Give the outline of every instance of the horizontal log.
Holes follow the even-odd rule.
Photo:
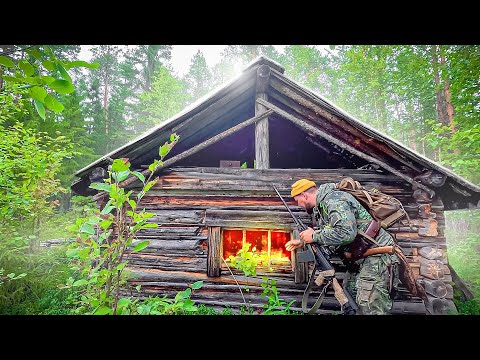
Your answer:
[[[146,254],[138,254],[133,253],[128,258],[128,263],[129,267],[137,267],[135,268],[144,267],[155,268],[167,270],[203,271],[206,271],[206,255],[196,256],[166,256]]]
[[[205,224],[208,226],[214,226],[252,228],[268,228],[291,229],[295,227],[295,223],[290,214],[286,211],[254,211],[224,210],[208,209],[206,211]],[[298,218],[308,226],[312,224],[311,217],[304,211],[295,214]]]
[[[202,224],[205,216],[205,211],[199,210],[172,210],[164,211],[161,209],[156,209],[149,211],[156,214],[147,221],[150,223],[167,224],[169,225],[174,224],[178,224],[193,225]]]
[[[238,168],[189,167],[185,168],[179,167],[165,169],[163,173],[185,177],[222,177],[224,178],[231,177],[269,181],[287,182],[297,180],[301,178],[308,178],[321,183],[328,182],[336,182],[340,180],[344,177],[352,177],[363,184],[371,183],[384,185],[389,183],[402,184],[403,180],[396,176],[388,173],[383,174],[374,170],[356,169],[260,169]]]
[[[202,239],[202,237],[198,237],[194,240],[176,240],[150,239],[146,239],[150,242],[146,248],[142,249],[142,253],[169,254],[169,251],[172,255],[177,254],[182,254],[184,251],[186,255],[189,253],[189,255],[196,254],[200,253],[200,254],[204,253],[201,243],[207,238]],[[129,249],[134,247],[140,242],[146,240],[140,237],[139,237],[133,241]]]
[[[217,175],[216,177],[209,176],[207,177],[201,173],[197,173],[194,178],[192,174],[188,177],[182,177],[183,174],[179,175],[167,174],[161,176],[152,188],[152,191],[156,189],[166,190],[171,189],[181,189],[188,190],[192,189],[199,190],[243,190],[247,191],[272,190],[272,182],[276,185],[279,190],[285,191],[289,190],[291,185],[296,179],[290,179],[286,180],[280,179],[261,178],[249,176],[242,176],[241,172],[237,175],[230,175],[227,177],[221,177]],[[367,187],[376,187],[387,193],[396,194],[401,195],[406,193],[403,187],[395,186],[390,186],[384,183],[368,181],[361,183]],[[319,185],[326,182],[339,182],[344,176],[337,176],[327,181],[318,181]],[[317,181],[314,176],[307,175],[308,178],[312,178],[313,181]]]

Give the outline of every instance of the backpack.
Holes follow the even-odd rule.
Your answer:
[[[357,181],[356,181],[349,177],[346,177],[336,184],[336,188],[339,190],[345,191],[353,195],[375,220],[379,222],[382,228],[386,229],[396,222],[406,216],[409,222],[408,216],[401,202],[394,197],[388,195],[375,188],[367,189]]]
[[[386,229],[405,216],[410,225],[410,220],[400,201],[394,197],[388,195],[375,188],[367,189],[357,181],[349,177],[346,177],[336,184],[336,188],[349,193],[356,198],[359,202],[381,226],[382,228]],[[399,274],[400,280],[405,287],[409,290],[412,295],[425,299],[426,296],[424,288],[416,282],[415,276],[403,252],[399,246],[395,246],[394,249],[400,261],[399,266]]]

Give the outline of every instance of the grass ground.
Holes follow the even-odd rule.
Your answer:
[[[448,259],[450,264],[474,295],[474,299],[468,301],[464,301],[457,295],[454,300],[456,304],[460,314],[473,315],[480,315],[480,210],[476,209],[474,210],[459,210],[446,212],[446,233],[448,252]]]

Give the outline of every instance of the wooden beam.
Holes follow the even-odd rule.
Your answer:
[[[269,169],[269,126],[268,117],[255,123],[255,169]],[[268,96],[266,92],[268,85],[271,71],[269,65],[262,65],[257,69],[256,88],[256,93],[255,98],[258,99],[268,100]],[[255,104],[255,115],[258,116],[266,112],[269,109],[257,102]]]
[[[331,123],[341,128],[341,131],[347,131],[354,136],[371,138],[370,134],[371,130],[367,129],[358,129],[350,123],[348,125],[350,129],[347,129],[341,125],[346,123],[338,112],[338,110],[327,103],[325,103],[323,108],[317,104],[315,97],[304,89],[293,83],[288,78],[276,76],[272,76],[271,85],[278,92],[292,99],[299,104],[313,111],[316,116],[320,115]],[[417,166],[400,155],[395,149],[379,140],[371,142],[367,141],[368,145],[375,147],[398,161],[403,163],[410,168],[418,172],[422,170]]]
[[[238,131],[270,115],[274,110],[269,110],[259,115],[246,120],[243,122],[221,133],[214,136],[206,141],[191,148],[165,161],[164,162],[162,168],[170,166],[174,163],[201,150]],[[136,180],[138,180],[136,176],[132,176],[119,184],[120,187],[124,187],[130,184]],[[151,172],[149,169],[146,169],[141,172],[145,177],[149,176]],[[157,169],[158,172],[161,169]]]
[[[217,277],[221,275],[221,260],[222,256],[221,249],[222,249],[221,242],[221,228],[215,226],[208,228],[208,247],[207,270],[207,276],[212,277]]]
[[[287,112],[268,102],[262,99],[255,100],[270,109],[275,111],[279,115],[291,121],[299,127],[304,130],[315,134],[340,147],[341,147],[363,159],[376,164],[388,171],[398,176],[411,184],[415,188],[420,188],[427,192],[433,199],[435,192],[427,187],[415,181],[415,180],[381,161],[375,158],[361,152],[349,145],[341,142],[335,138],[311,125],[310,125]]]

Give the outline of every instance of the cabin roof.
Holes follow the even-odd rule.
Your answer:
[[[133,168],[150,163],[153,157],[158,156],[158,147],[165,143],[174,132],[180,135],[180,141],[168,156],[173,156],[185,151],[254,116],[257,70],[262,66],[270,67],[270,82],[266,91],[268,95],[268,103],[278,110],[275,115],[279,118],[292,117],[304,133],[305,138],[319,148],[324,148],[325,144],[336,146],[341,154],[344,150],[361,156],[365,162],[374,163],[389,171],[394,171],[397,175],[412,178],[413,185],[426,186],[434,185],[433,189],[451,198],[450,204],[445,204],[445,209],[477,206],[480,201],[480,187],[470,182],[441,165],[433,161],[359,120],[324,97],[301,85],[284,75],[284,67],[262,55],[245,67],[243,71],[233,79],[214,89],[175,115],[122,146],[114,150],[76,172],[75,175],[81,179],[72,182],[72,189],[79,194],[80,183],[88,187],[95,169],[107,167],[113,159],[122,157],[129,158]],[[438,184],[431,184],[432,176],[425,176],[432,173],[440,179]],[[279,121],[274,126],[283,126]]]

